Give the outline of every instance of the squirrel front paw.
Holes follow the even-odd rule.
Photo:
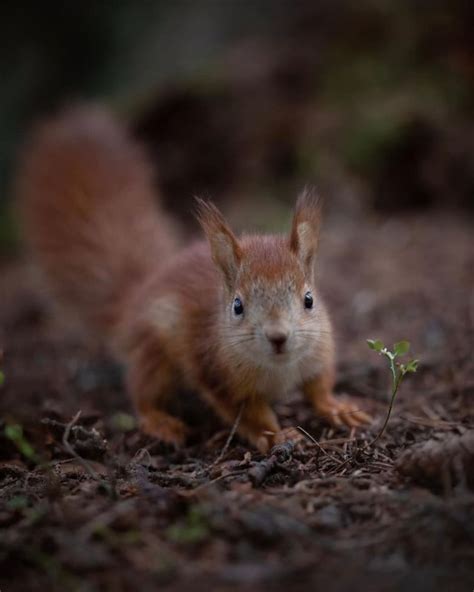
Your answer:
[[[352,427],[360,427],[369,424],[372,420],[371,416],[359,408],[356,404],[349,401],[340,400],[331,395],[322,399],[317,399],[313,404],[316,415],[321,417],[331,425],[335,427],[347,426]]]
[[[165,443],[170,444],[178,448],[184,445],[188,431],[186,425],[180,420],[164,412],[153,410],[140,417],[140,426],[143,432],[152,437],[156,438]]]
[[[274,446],[275,442],[275,438],[276,434],[273,432],[264,432],[249,438],[249,440],[262,454],[266,454]]]
[[[275,439],[275,444],[282,444],[286,442],[290,441],[296,444],[297,443],[307,441],[307,437],[302,434],[297,428],[293,427],[288,427],[281,430],[276,434]]]
[[[305,436],[294,427],[291,427],[282,429],[277,432],[269,432],[261,434],[256,440],[255,444],[259,451],[265,454],[274,446],[280,444],[290,441],[296,443],[301,442],[305,440]]]

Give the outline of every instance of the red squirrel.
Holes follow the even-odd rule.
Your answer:
[[[265,453],[283,434],[271,402],[299,388],[317,413],[333,425],[359,426],[369,421],[369,416],[350,403],[334,398],[334,343],[330,320],[315,283],[315,263],[321,214],[319,200],[308,190],[298,198],[289,235],[235,235],[214,204],[198,200],[198,218],[207,238],[180,249],[174,224],[160,208],[154,195],[152,168],[141,148],[112,116],[99,107],[70,108],[41,126],[27,144],[18,172],[17,192],[25,237],[55,299],[97,338],[104,338],[114,354],[125,364],[128,387],[143,431],[173,445],[183,445],[188,431],[183,421],[167,412],[167,399],[181,387],[198,392],[225,423],[232,425],[241,411],[237,433]]]

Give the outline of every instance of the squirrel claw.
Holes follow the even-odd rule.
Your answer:
[[[294,427],[289,427],[281,430],[275,437],[275,444],[281,444],[285,442],[291,441],[295,443],[303,442],[307,440],[305,436],[298,430]]]
[[[276,434],[270,431],[266,431],[256,437],[253,443],[258,450],[263,454],[268,453],[270,449],[274,446],[275,442]]]
[[[340,427],[344,426],[353,427],[360,427],[369,424],[372,420],[371,416],[364,411],[358,408],[355,404],[348,401],[342,401],[332,397],[314,407],[317,415],[323,416],[326,421],[334,427]]]
[[[295,427],[290,427],[277,431],[279,432],[264,432],[256,439],[254,443],[256,447],[261,453],[266,454],[274,446],[286,442],[291,441],[295,443],[301,442],[306,439]]]

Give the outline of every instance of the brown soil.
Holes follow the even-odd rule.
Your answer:
[[[126,427],[131,408],[123,388],[120,370],[103,355],[83,345],[57,325],[32,283],[24,265],[15,261],[3,263],[0,318],[5,384],[0,392],[0,588],[1,592],[59,590],[247,590],[399,591],[471,590],[474,584],[474,495],[472,487],[474,408],[474,254],[471,224],[447,212],[433,212],[426,216],[383,220],[337,216],[327,222],[321,247],[320,282],[337,327],[339,346],[339,393],[351,395],[376,418],[368,430],[330,429],[296,397],[277,406],[285,426],[301,426],[318,441],[282,445],[265,458],[236,438],[219,461],[229,431],[213,420],[202,420],[185,450],[174,451]],[[388,403],[389,376],[383,360],[367,348],[365,338],[380,338],[388,343],[407,338],[421,363],[418,372],[403,383],[387,432],[374,448],[368,444],[381,426]],[[29,460],[4,433],[5,424],[22,424],[25,438],[33,447]]]

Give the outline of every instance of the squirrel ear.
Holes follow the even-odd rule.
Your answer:
[[[241,259],[242,253],[238,240],[235,236],[221,213],[213,203],[205,201],[199,198],[195,198],[198,206],[197,218],[203,229],[206,235],[210,245],[212,257],[216,265],[223,274],[227,286],[230,290],[234,285]]]
[[[321,219],[322,202],[313,188],[306,187],[298,198],[295,208],[290,236],[290,249],[298,256],[309,279],[312,280],[314,272],[314,263],[318,245],[320,223]]]

